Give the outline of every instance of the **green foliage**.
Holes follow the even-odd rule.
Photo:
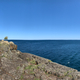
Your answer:
[[[21,79],[23,79],[23,76],[21,74]]]
[[[31,73],[32,75],[36,73],[32,71],[30,71],[30,75]]]
[[[20,68],[20,66],[18,66],[17,69],[18,71]]]
[[[28,58],[25,59],[28,61],[30,61],[30,59]]]
[[[0,45],[1,47],[1,42]]]
[[[28,65],[25,69],[31,69],[32,65]]]
[[[63,74],[66,76],[68,76],[69,71],[68,71]]]
[[[35,78],[35,80],[39,80],[41,79]]]
[[[48,60],[48,62],[53,62],[50,60]]]
[[[3,57],[5,57],[5,55],[0,56]]]
[[[43,67],[42,70],[45,71],[45,67]]]
[[[23,76],[21,74],[21,78],[18,80],[23,80]]]
[[[35,60],[31,60],[33,61],[30,61],[30,63],[35,64],[36,63]]]
[[[9,38],[7,36],[3,39],[7,40]]]

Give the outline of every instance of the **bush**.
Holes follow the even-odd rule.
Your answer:
[[[3,39],[7,40],[9,38],[7,36]]]

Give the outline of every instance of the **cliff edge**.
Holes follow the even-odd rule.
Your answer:
[[[77,71],[77,70],[67,67],[51,61],[48,59],[43,58],[29,53],[22,53],[21,51],[17,50],[17,44],[16,46],[13,42],[3,41],[4,40],[0,41],[0,80],[80,80],[80,72]]]

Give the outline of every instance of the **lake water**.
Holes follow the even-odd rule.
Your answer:
[[[22,53],[23,52],[34,54],[38,56],[46,58],[52,60],[54,62],[56,62],[63,65],[76,69],[79,71],[80,71],[80,40],[7,40],[9,41],[13,41],[18,47],[18,51],[19,49]]]

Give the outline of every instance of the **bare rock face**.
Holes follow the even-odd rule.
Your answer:
[[[17,50],[17,45],[11,44],[10,45],[10,50]]]
[[[61,65],[57,63],[52,62],[48,59],[43,58],[32,54],[27,53],[23,53],[18,50],[17,49],[17,45],[16,45],[12,42],[4,41],[0,41],[0,80],[80,80],[80,72],[77,71],[77,70]]]
[[[17,50],[17,44],[16,46],[13,42],[3,41],[4,40],[0,41],[0,51],[4,51],[13,50]]]

